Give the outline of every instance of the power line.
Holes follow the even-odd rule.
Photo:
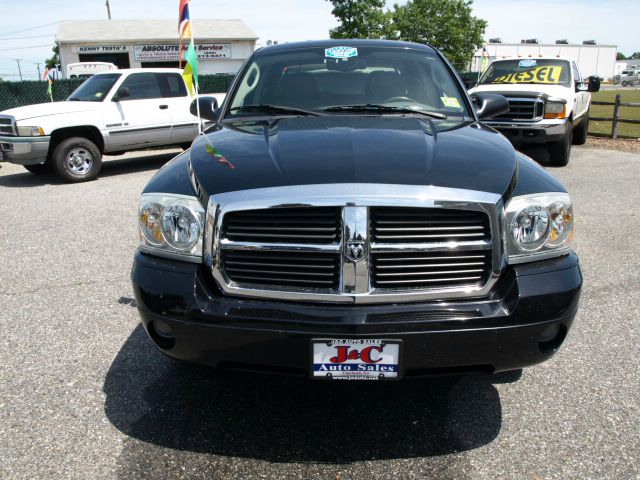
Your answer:
[[[53,36],[55,36],[55,33],[51,33],[51,34],[21,37],[4,38],[0,38],[0,41],[8,41],[19,40],[28,39],[43,38],[47,38]]]
[[[0,51],[7,51],[22,50],[36,48],[48,47],[52,47],[55,45],[51,44],[47,44],[43,45],[37,45],[25,47],[20,47],[6,48],[0,49]]]
[[[6,33],[0,34],[0,37],[8,37],[17,34],[41,28],[48,26],[54,25],[59,23],[59,21],[58,21],[46,24],[32,27],[20,30],[18,30]]]

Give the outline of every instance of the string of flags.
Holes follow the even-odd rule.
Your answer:
[[[180,0],[179,11],[179,26],[178,30],[180,38],[179,49],[179,65],[182,69],[183,51],[183,42],[188,41],[189,45],[184,56],[186,64],[182,75],[189,91],[190,95],[193,96],[198,94],[198,61],[194,43],[193,34],[191,24],[189,6],[190,0]]]
[[[488,67],[489,61],[489,55],[486,46],[486,44],[483,44],[482,55],[481,71],[484,73]]]
[[[47,80],[48,82],[47,92],[52,102],[54,101],[53,98],[52,87],[54,80],[55,80],[57,71],[50,69],[47,67],[44,72],[42,80]]]
[[[179,23],[178,28],[179,38],[179,68],[182,68],[183,56],[183,45],[188,41],[189,45],[183,57],[186,62],[182,76],[191,96],[197,98],[199,86],[198,79],[198,60],[195,48],[189,8],[190,0],[180,0],[179,7]],[[226,166],[230,169],[236,169],[235,165],[228,161],[211,143],[206,135],[203,135],[205,142],[205,149],[208,154],[220,163]],[[199,125],[201,135],[203,133],[201,123]]]

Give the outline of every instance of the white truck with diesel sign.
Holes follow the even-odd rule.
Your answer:
[[[103,154],[117,154],[150,147],[178,145],[188,148],[198,132],[198,118],[190,113],[191,99],[179,69],[129,69],[99,73],[88,79],[64,101],[26,106],[0,112],[0,160],[22,165],[31,172],[37,174],[53,171],[65,180],[71,182],[87,181],[96,177],[101,168]]]
[[[489,66],[479,80],[478,84],[469,91],[470,95],[482,93],[496,93],[504,95],[509,103],[510,111],[484,122],[502,133],[516,146],[527,144],[545,144],[548,148],[551,164],[564,167],[568,163],[572,144],[585,144],[587,136],[591,98],[590,92],[599,92],[600,84],[598,77],[583,78],[576,62],[568,58],[552,57],[539,58],[515,58],[495,60]]]

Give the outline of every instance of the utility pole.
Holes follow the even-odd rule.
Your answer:
[[[34,64],[38,65],[37,66],[37,73],[38,77],[37,77],[39,81],[41,79],[41,75],[40,64],[39,62]]]
[[[23,80],[20,64],[20,60],[22,59],[16,59],[16,60],[18,67],[20,79],[21,81]]]
[[[109,0],[106,0],[106,3],[105,3],[107,10],[108,15],[108,19],[111,20],[111,15],[110,4]]]

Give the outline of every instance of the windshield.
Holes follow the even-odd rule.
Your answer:
[[[493,62],[481,78],[479,84],[551,84],[570,85],[570,67],[568,62],[563,60],[547,59],[515,59],[513,60],[502,60]]]
[[[68,97],[67,101],[81,101],[102,102],[121,75],[115,73],[111,74],[102,74],[93,76],[88,79],[81,85]]]
[[[392,47],[359,47],[308,48],[257,54],[252,63],[246,68],[233,96],[227,118],[262,115],[284,115],[287,108],[289,113],[307,114],[315,112],[326,114],[406,114],[423,112],[435,118],[452,117],[470,117],[460,89],[451,73],[441,59],[434,53],[424,50],[403,49]]]

